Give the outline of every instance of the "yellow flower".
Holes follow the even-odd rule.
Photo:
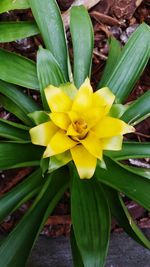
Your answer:
[[[68,161],[73,160],[79,174],[80,178],[91,178],[93,175],[96,167],[97,159],[102,160],[103,154],[103,150],[121,150],[122,145],[123,135],[134,131],[134,128],[121,120],[116,118],[110,117],[109,114],[110,109],[114,101],[115,97],[111,91],[106,87],[99,90],[94,93],[93,92],[89,79],[87,78],[78,91],[72,84],[70,90],[66,87],[55,87],[51,85],[46,88],[45,91],[46,98],[51,111],[49,115],[50,121],[41,124],[31,129],[30,132],[32,143],[37,145],[46,146],[46,149],[43,156],[44,158],[57,155],[62,158],[67,152]]]

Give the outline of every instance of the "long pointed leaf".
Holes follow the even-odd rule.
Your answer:
[[[120,103],[124,102],[130,93],[143,71],[149,59],[150,53],[150,31],[149,26],[143,23],[138,28],[133,34],[123,49],[119,60],[114,70],[111,75],[108,79],[105,85],[109,87],[113,92],[116,96],[116,100],[119,104]]]
[[[97,180],[117,190],[118,191],[122,192],[126,195],[140,204],[147,209],[150,210],[150,193],[149,195],[150,187],[150,181],[147,179],[139,176],[128,171],[124,169],[108,158],[105,158],[105,161],[107,169],[103,169],[97,166],[96,173]]]
[[[44,180],[42,176],[41,171],[40,169],[39,169],[35,171],[27,178],[21,183],[19,184],[10,191],[0,198],[0,222],[4,220],[6,216],[7,216],[19,207],[29,199],[31,198],[37,193],[44,182]]]
[[[150,90],[148,90],[148,91],[131,104],[122,116],[121,119],[130,124],[135,125],[141,121],[145,119],[150,116]]]
[[[106,155],[116,160],[120,160],[132,158],[145,158],[150,157],[150,143],[128,142],[124,142],[122,148],[122,150],[118,151],[105,151],[105,155]]]
[[[86,78],[91,76],[91,69],[92,57],[94,42],[93,33],[93,29],[91,21],[87,11],[85,7],[83,6],[76,6],[71,9],[71,16],[70,27],[73,45],[74,59],[74,82],[78,89],[79,88]]]
[[[150,168],[137,167],[131,166],[124,164],[123,164],[118,161],[114,161],[121,166],[123,168],[133,173],[148,179],[150,179]]]
[[[20,9],[25,9],[29,8],[29,5],[27,0],[14,0],[16,1],[10,0],[1,0],[0,7],[0,13],[8,12],[9,10]]]
[[[37,58],[37,69],[38,77],[40,85],[40,89],[44,110],[49,110],[49,107],[47,103],[45,95],[44,90],[49,84],[51,84],[55,86],[59,86],[61,83],[65,83],[65,79],[59,65],[54,57],[50,51],[42,48],[41,46],[38,51]]]
[[[33,145],[29,143],[25,143],[23,144],[19,143],[7,142],[0,142],[0,168],[1,170],[13,168],[22,167],[33,166],[37,166],[40,164],[40,160],[43,152],[43,148],[38,146]]]
[[[73,229],[71,229],[71,237],[70,235],[71,242],[71,246],[73,259],[74,267],[84,267],[84,266],[81,256],[80,252],[78,248],[74,233]]]
[[[54,0],[48,1],[50,0],[43,0],[45,1],[37,0],[29,0],[30,5],[34,16],[47,49],[49,49],[58,62],[63,73],[67,81],[68,81],[68,55],[66,41],[63,24],[60,11],[58,7],[57,2]]]
[[[108,57],[104,71],[102,75],[102,77],[99,84],[98,83],[98,88],[104,87],[105,86],[115,67],[118,62],[118,61],[120,57],[121,52],[121,48],[119,43],[115,38],[111,38],[109,42],[109,52]]]
[[[4,81],[19,85],[27,88],[34,89],[38,89],[39,87],[38,78],[37,80],[36,66],[34,62],[33,61],[26,58],[15,53],[9,52],[5,50],[1,49],[0,50],[0,79],[4,80]]]
[[[45,179],[46,181],[40,193],[31,207],[21,221],[1,245],[0,249],[1,267],[24,267],[28,256],[33,245],[36,239],[48,216],[53,210],[59,200],[65,191],[68,184],[68,180],[66,176],[62,177],[62,176],[67,174],[61,170],[61,172],[58,172],[50,176]]]
[[[38,28],[34,22],[24,21],[19,21],[17,22],[0,22],[0,42],[4,43],[6,42],[10,42],[21,39],[32,36],[37,35],[39,32]]]
[[[30,140],[29,132],[28,130],[20,129],[17,127],[16,128],[17,124],[14,123],[14,124],[6,120],[0,119],[0,137],[9,138],[11,140]]]
[[[71,212],[74,232],[77,244],[83,260],[85,267],[90,267],[94,266],[96,267],[100,267],[104,266],[105,260],[107,254],[109,238],[110,226],[110,219],[109,208],[105,196],[101,187],[94,178],[90,180],[81,180],[77,173],[75,169],[72,175],[71,196]]]
[[[123,227],[126,232],[136,241],[145,247],[149,249],[150,249],[150,241],[149,241],[138,227],[129,213],[125,205],[122,200],[122,199],[117,191],[109,187],[103,185],[104,190],[107,197],[112,214],[116,219],[121,227]]]

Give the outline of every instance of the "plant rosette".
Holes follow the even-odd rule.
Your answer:
[[[74,267],[103,267],[107,256],[112,216],[116,219],[121,227],[135,240],[146,248],[150,250],[150,242],[139,228],[128,211],[123,200],[124,195],[142,205],[146,210],[150,210],[150,170],[126,165],[124,160],[132,158],[150,158],[150,143],[126,141],[122,137],[128,133],[134,133],[136,125],[149,116],[150,112],[150,90],[146,92],[136,100],[129,104],[124,104],[135,86],[148,62],[150,53],[150,27],[144,23],[140,25],[130,38],[126,45],[122,49],[116,39],[112,38],[109,41],[109,55],[103,74],[97,86],[97,90],[93,92],[90,82],[91,78],[91,70],[94,41],[93,27],[88,12],[84,6],[75,6],[70,9],[70,29],[73,47],[73,63],[70,62],[65,32],[60,11],[55,0],[25,0],[21,1],[3,0],[0,6],[0,13],[15,9],[26,9],[31,8],[35,21],[0,22],[0,43],[10,42],[39,34],[43,37],[44,48],[40,46],[37,53],[37,63],[20,55],[0,49],[0,102],[1,106],[16,117],[19,123],[0,119],[0,169],[4,170],[22,167],[32,166],[33,170],[28,177],[0,198],[0,220],[2,221],[10,214],[30,199],[34,199],[31,206],[23,217],[11,232],[0,244],[0,267],[21,267],[25,266],[31,250],[46,221],[66,191],[70,190],[72,228],[70,236]],[[23,93],[25,87],[29,90],[36,90],[40,97],[40,103],[35,102],[33,98]]]

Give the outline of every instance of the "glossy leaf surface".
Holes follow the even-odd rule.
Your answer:
[[[43,0],[45,1],[37,0],[29,0],[30,5],[35,19],[40,30],[40,32],[43,38],[46,48],[50,50],[53,55],[56,59],[61,68],[66,79],[68,82],[68,55],[66,41],[63,24],[60,11],[58,7],[57,2],[54,0],[48,1],[50,0]]]
[[[79,88],[86,78],[91,76],[91,72],[92,56],[94,43],[93,38],[94,40],[93,33],[93,29],[91,21],[87,11],[85,7],[83,6],[76,6],[71,9],[70,26],[71,33],[73,45],[74,61],[73,68],[74,66],[74,82],[77,88]]]
[[[0,7],[0,13],[2,13],[6,12],[10,10],[19,9],[26,9],[30,7],[28,1],[26,0],[14,0],[16,1],[10,0],[1,0]]]
[[[38,89],[39,87],[38,78],[37,80],[36,66],[34,62],[33,61],[26,58],[15,53],[9,52],[5,50],[1,49],[0,50],[0,79],[10,83],[16,84],[27,88],[34,89]]]
[[[0,22],[0,43],[10,42],[21,39],[36,35],[40,32],[39,31],[38,28],[34,22],[24,21],[19,21],[17,22]]]

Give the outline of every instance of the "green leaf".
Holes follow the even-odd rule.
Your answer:
[[[122,116],[121,119],[130,124],[135,125],[142,121],[143,120],[150,116],[150,90],[149,90],[145,93],[135,101],[131,104],[129,106],[126,111]]]
[[[132,158],[145,158],[150,157],[150,143],[130,142],[124,142],[122,148],[122,150],[118,151],[105,151],[105,155],[112,158],[116,160],[122,160]]]
[[[70,235],[71,243],[72,255],[73,259],[74,267],[84,267],[84,266],[81,256],[80,252],[78,248],[74,233],[73,229],[71,229],[71,237]]]
[[[127,106],[120,104],[113,104],[109,112],[109,116],[116,118],[120,118],[124,113],[127,109]]]
[[[51,155],[50,160],[48,168],[48,172],[50,173],[54,171],[55,170],[56,170],[70,162],[72,159],[70,151],[66,151],[60,154],[54,155],[56,156],[52,156]]]
[[[67,82],[68,80],[68,54],[66,41],[63,24],[60,11],[58,7],[57,2],[54,0],[49,1],[49,0],[42,1],[40,0],[29,0],[30,5],[35,19],[40,30],[40,32],[42,36],[47,49],[49,49],[57,61],[63,73],[66,80]]]
[[[18,208],[24,203],[38,193],[38,192],[40,188],[44,182],[44,180],[42,177],[40,168],[28,176],[24,181],[20,183],[16,186],[10,191],[0,198],[0,222],[2,222],[5,218],[7,216]]]
[[[105,192],[105,195],[107,195],[107,198],[112,215],[113,215],[118,222],[121,227],[123,227],[126,232],[136,241],[145,247],[149,249],[150,249],[150,242],[145,236],[136,224],[131,216],[128,211],[121,197],[117,191],[109,187],[103,185],[103,188]]]
[[[39,87],[38,78],[37,80],[36,66],[34,62],[18,54],[6,51],[7,50],[0,49],[0,79],[4,80],[4,81],[22,86],[28,88],[37,90]]]
[[[102,188],[98,182],[93,178],[90,180],[81,180],[78,175],[75,169],[72,174],[71,195],[71,213],[73,225],[74,232],[77,245],[81,254],[83,261],[85,267],[92,267],[90,266],[100,267],[104,266],[105,260],[107,254],[109,238],[110,226],[110,216],[108,204],[105,198]]]
[[[37,126],[38,125],[41,124],[50,120],[50,118],[48,114],[49,113],[47,113],[44,111],[35,111],[35,112],[28,114],[28,118],[29,116]]]
[[[105,79],[105,86],[108,86],[116,96],[116,101],[117,103],[121,103],[125,101],[130,93],[134,87],[135,83],[137,82],[145,67],[149,59],[150,53],[150,31],[149,26],[144,23],[138,27],[138,28],[132,35],[127,43],[122,50],[121,55],[113,71],[109,77],[107,81]]]
[[[136,174],[145,178],[146,178],[150,179],[150,168],[136,167],[124,164],[120,163],[122,162],[114,161],[121,166],[123,168],[131,172],[132,173]]]
[[[150,189],[150,182],[148,179],[141,177],[126,170],[118,165],[114,162],[108,158],[105,158],[105,162],[107,167],[107,169],[102,169],[97,166],[96,173],[96,177],[98,181],[107,185],[117,190],[118,191],[122,192],[130,198],[134,200],[140,204],[147,209],[150,210],[150,193],[149,195]]]
[[[29,255],[31,249],[44,225],[45,222],[49,215],[53,210],[65,191],[68,185],[68,178],[65,171],[61,171],[54,174],[50,176],[46,177],[44,186],[31,207],[19,223],[10,234],[4,241],[1,246],[0,249],[1,267],[24,267],[26,263],[27,258]]]
[[[41,46],[38,51],[37,58],[37,69],[38,77],[40,85],[40,89],[43,105],[45,110],[49,110],[49,107],[47,103],[45,95],[44,90],[47,86],[51,84],[55,86],[59,86],[60,84],[65,82],[65,79],[58,63],[50,51],[42,48]]]
[[[8,111],[13,114],[23,122],[27,125],[29,126],[33,126],[33,123],[32,122],[22,110],[12,101],[8,98],[2,95],[0,97],[0,104]]]
[[[73,45],[74,62],[73,67],[74,65],[74,82],[77,88],[79,88],[86,78],[91,76],[91,72],[92,56],[94,44],[93,29],[92,25],[88,12],[84,6],[74,6],[76,7],[72,7],[71,12],[70,23],[70,27]]]
[[[0,169],[2,170],[14,168],[32,166],[37,166],[40,164],[40,160],[44,150],[42,147],[33,145],[29,143],[22,143],[4,142],[0,142]]]
[[[27,114],[39,109],[39,107],[37,103],[30,97],[24,94],[20,88],[11,84],[1,81],[0,82],[0,93],[7,97],[0,96],[0,102],[4,107],[7,110],[15,115],[20,119],[26,124],[29,125],[33,125],[32,121],[31,121],[27,115]]]
[[[29,131],[24,129],[18,128],[18,124],[10,122],[6,120],[0,118],[0,137],[8,138],[12,140],[30,140]]]
[[[114,37],[110,38],[109,43],[109,52],[108,57],[104,71],[102,75],[102,77],[98,85],[98,89],[104,87],[105,87],[106,84],[116,65],[117,64],[120,57],[121,51],[120,43],[114,38],[112,38]]]
[[[19,21],[17,22],[0,22],[0,43],[10,42],[21,39],[36,35],[40,32],[39,31],[35,23],[34,22],[26,21]]]
[[[27,0],[14,0],[16,1],[10,0],[1,0],[0,9],[0,13],[8,12],[9,10],[20,9],[26,9],[30,7]]]

